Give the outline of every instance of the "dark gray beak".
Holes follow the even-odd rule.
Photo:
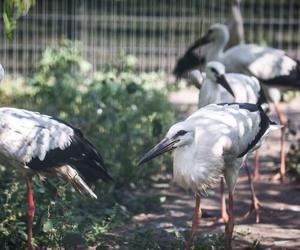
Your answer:
[[[178,139],[171,139],[165,138],[161,141],[154,147],[150,150],[142,157],[138,163],[138,167],[139,166],[148,161],[166,152],[170,151],[174,149],[173,145],[180,140]]]
[[[218,83],[222,86],[234,97],[235,97],[235,96],[232,89],[231,88],[225,77],[224,73],[223,75],[218,76],[217,79],[217,83]]]
[[[201,46],[206,44],[210,42],[211,40],[209,38],[209,32],[207,32],[204,36],[194,42],[194,44],[191,44],[193,45],[189,47],[186,53],[189,53],[193,51]]]
[[[198,44],[201,45],[199,46],[204,45],[210,42],[211,40],[209,38],[209,33],[206,33],[203,37],[199,39]]]

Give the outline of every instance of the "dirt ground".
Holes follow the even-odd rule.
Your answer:
[[[268,139],[261,149],[261,179],[255,182],[255,188],[259,199],[263,207],[260,211],[261,220],[259,224],[255,224],[255,216],[253,212],[246,220],[243,216],[248,209],[250,204],[250,192],[244,168],[240,170],[240,178],[235,191],[235,206],[234,213],[236,217],[235,223],[233,244],[235,249],[249,249],[255,240],[259,241],[262,249],[300,249],[300,183],[287,176],[282,184],[281,182],[271,182],[269,179],[276,171],[279,165],[279,140],[280,132],[275,131]],[[158,238],[165,233],[180,232],[189,232],[191,228],[191,219],[193,214],[194,202],[193,194],[185,192],[172,183],[172,176],[162,176],[161,181],[155,184],[152,191],[166,198],[159,211],[139,214],[136,214],[131,222],[118,232],[124,233],[137,230],[141,230],[146,228],[156,230]],[[219,210],[220,198],[218,185],[214,190],[210,191],[207,198],[203,198],[201,206],[204,214],[198,230],[198,235],[202,235],[206,233],[214,233],[220,231],[224,231],[224,225],[215,221],[220,215]],[[295,98],[291,102],[282,105],[284,111],[293,123],[295,128],[299,131],[300,121],[300,98]],[[182,105],[181,100],[187,100],[186,97],[181,99],[180,94],[171,96],[171,99],[175,104]],[[198,100],[194,93],[189,99],[191,103],[184,103],[194,109],[193,103]],[[288,136],[288,144],[296,140],[296,136]],[[271,112],[271,119],[276,120],[275,112]],[[248,164],[252,166],[252,158]]]

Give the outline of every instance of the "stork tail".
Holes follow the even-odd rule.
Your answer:
[[[84,196],[87,196],[94,199],[97,199],[97,195],[92,191],[82,178],[81,178],[76,170],[67,165],[57,168],[54,168],[58,175],[59,175],[68,180],[77,191]]]

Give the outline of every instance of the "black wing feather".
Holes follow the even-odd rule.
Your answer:
[[[70,127],[74,129],[74,134],[70,145],[63,149],[57,148],[50,150],[46,153],[45,157],[42,161],[38,157],[34,157],[31,161],[25,164],[30,168],[37,170],[44,170],[48,168],[52,168],[57,167],[68,164],[73,166],[82,174],[84,178],[90,181],[95,181],[101,179],[105,181],[113,179],[108,173],[106,168],[102,157],[97,151],[93,144],[87,140],[79,129],[74,128],[65,122],[63,123]],[[63,121],[57,120],[61,122]]]
[[[275,122],[272,122],[259,105],[247,103],[222,103],[217,105],[238,105],[240,109],[245,109],[251,112],[256,112],[258,111],[260,115],[260,122],[259,126],[260,126],[259,132],[258,132],[253,140],[248,146],[238,157],[239,158],[244,156],[245,155],[255,147],[255,146],[260,140],[267,130],[269,128],[270,124],[272,124]]]

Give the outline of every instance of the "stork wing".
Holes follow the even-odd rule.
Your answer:
[[[267,81],[279,77],[283,76],[287,76],[297,67],[297,62],[291,58],[285,55],[284,51],[279,50],[270,48],[261,48],[261,51],[257,51],[255,60],[254,60],[249,64],[248,69],[251,74],[264,81]]]
[[[47,151],[57,148],[63,149],[69,145],[74,134],[74,130],[70,127],[63,123],[61,123],[48,116],[26,110],[10,108],[0,108],[0,114],[1,118],[0,125],[0,149],[6,156],[20,162],[26,163],[30,162],[32,158],[37,158],[41,160],[45,158]]]

